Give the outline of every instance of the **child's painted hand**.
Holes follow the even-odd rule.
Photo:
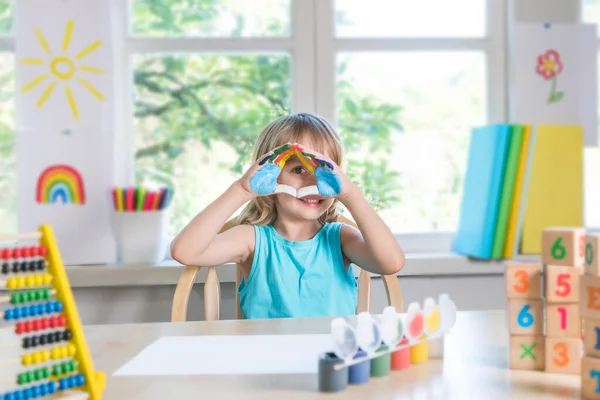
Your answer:
[[[277,185],[277,179],[281,172],[282,167],[289,158],[295,155],[299,157],[306,168],[312,172],[317,180],[316,189],[321,196],[328,197],[334,197],[345,196],[352,186],[350,182],[339,166],[329,159],[321,154],[310,149],[305,149],[300,145],[296,143],[288,143],[275,149],[268,154],[260,158],[257,164],[246,173],[245,178],[247,180],[250,191],[259,195],[268,195],[281,191],[288,192]]]
[[[250,167],[239,181],[242,187],[253,197],[269,195],[274,193],[277,185],[277,179],[281,171],[281,170],[277,164],[265,164],[265,160],[269,159],[274,155],[278,155],[285,149],[288,144],[279,147],[260,157],[257,162]]]
[[[316,168],[314,174],[317,179],[317,186],[321,195],[329,197],[335,197],[342,200],[348,196],[354,188],[355,186],[349,179],[343,170],[333,161],[320,153],[310,149],[305,149],[304,152],[314,155],[314,159],[321,165]]]

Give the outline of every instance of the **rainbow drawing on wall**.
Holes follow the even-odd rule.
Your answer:
[[[46,168],[40,175],[37,182],[36,195],[36,199],[37,203],[45,204],[49,204],[61,202],[64,204],[75,204],[80,205],[85,204],[85,190],[82,177],[76,169],[68,165],[54,165]]]

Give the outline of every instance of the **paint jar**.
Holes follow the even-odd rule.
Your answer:
[[[391,353],[391,370],[401,370],[409,368],[411,363],[410,358],[410,347],[406,347],[395,351]],[[408,344],[408,340],[405,339],[400,342],[400,346],[404,346]]]
[[[357,385],[364,384],[368,382],[370,378],[370,369],[371,363],[369,359],[349,367],[349,385]],[[361,350],[359,350],[354,357],[354,359],[362,357],[366,357],[367,353]]]
[[[389,375],[390,370],[391,366],[391,356],[389,352],[380,356],[376,357],[371,360],[370,367],[370,373],[371,377],[381,377]],[[383,345],[377,350],[383,352],[388,350],[388,345]]]
[[[343,360],[339,358],[333,353],[324,353],[319,356],[318,371],[318,390],[321,392],[337,392],[345,390],[348,385],[348,376],[349,374],[348,367],[344,367],[337,370],[335,368],[336,365],[343,364]]]
[[[166,227],[167,223],[167,219],[165,210],[157,211],[129,212],[114,212],[114,228],[117,241],[118,255],[119,261],[123,264],[156,264],[165,260],[167,247]]]

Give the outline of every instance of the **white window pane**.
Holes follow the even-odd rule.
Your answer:
[[[338,123],[346,145],[349,150],[349,173],[378,210],[385,221],[396,233],[454,231],[457,227],[468,145],[471,127],[486,123],[486,56],[479,52],[392,52],[388,53],[341,53],[338,62],[338,81],[337,85]]]
[[[12,53],[0,53],[0,232],[15,232],[17,228],[17,186],[15,156],[14,113],[15,109],[14,104],[14,58]]]
[[[379,0],[335,0],[336,35],[340,37],[468,37],[483,37],[486,33],[486,4],[488,0]]]
[[[133,34],[141,36],[198,37],[273,37],[290,36],[291,28],[290,0],[189,0],[133,0],[131,28]]]
[[[600,24],[600,0],[582,0],[582,16],[583,22],[587,23],[591,23]],[[598,32],[600,33],[600,29]]]
[[[134,59],[136,96],[135,101],[135,152],[136,184],[164,184],[175,187],[169,233],[174,236],[199,212],[213,201],[235,180],[241,176],[252,152],[252,147],[262,128],[271,120],[290,111],[290,62],[288,54],[238,56],[220,55],[185,56],[169,55],[136,55]]]

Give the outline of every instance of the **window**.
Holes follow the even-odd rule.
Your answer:
[[[432,0],[417,2],[342,0],[265,0],[249,2],[239,0],[189,1],[175,4],[170,1],[132,0],[128,45],[134,76],[134,167],[136,183],[161,183],[176,186],[169,233],[174,236],[193,216],[212,201],[244,171],[253,142],[264,125],[281,114],[303,111],[319,113],[336,124],[349,151],[349,175],[356,181],[396,234],[453,232],[456,228],[470,127],[504,119],[504,69],[496,67],[502,57],[503,12],[489,13],[488,4],[501,10],[504,5],[487,0]],[[491,82],[498,82],[495,93],[496,103],[489,102]]]
[[[316,112],[336,124],[349,151],[348,171],[396,234],[403,236],[406,251],[432,251],[432,243],[442,243],[445,251],[449,241],[435,241],[432,234],[450,236],[456,228],[470,127],[505,120],[506,83],[504,62],[505,0],[425,0],[414,2],[387,0],[204,0],[129,0],[121,7],[120,22],[127,31],[123,46],[118,46],[131,73],[124,73],[120,96],[131,99],[126,105],[124,125],[118,136],[126,164],[117,166],[120,176],[134,178],[136,184],[165,184],[175,187],[169,235],[174,235],[198,212],[218,196],[246,168],[252,145],[264,125],[277,116],[292,112]],[[4,84],[0,90],[0,165],[1,229],[16,229],[15,175],[5,163],[14,165],[13,150],[11,84],[13,38],[0,38],[0,78]],[[0,35],[11,33],[12,7],[0,4]],[[428,238],[414,248],[406,245],[408,236]]]
[[[592,148],[586,148],[584,152],[585,161],[584,168],[585,179],[584,180],[585,195],[584,199],[585,205],[584,211],[585,225],[596,228],[600,227],[600,209],[596,206],[600,201],[600,187],[595,171],[600,171],[600,146]],[[600,24],[600,0],[582,0],[582,19],[584,23]],[[599,64],[598,78],[600,82],[600,61]],[[600,126],[600,117],[599,119],[599,128]],[[599,62],[600,60],[600,52],[599,54]],[[600,108],[600,100],[598,103]]]
[[[488,2],[484,0],[430,0],[414,2],[402,2],[391,0],[335,0],[330,16],[326,6],[321,6],[324,32],[335,32],[331,46],[318,54],[323,57],[331,57],[335,68],[335,97],[318,111],[334,116],[347,145],[352,152],[349,168],[386,223],[398,234],[454,232],[457,227],[468,144],[471,127],[505,119],[501,102],[492,103],[487,100],[490,93],[502,98],[503,70],[493,67],[503,54],[498,46],[503,35],[502,12],[492,13],[502,9],[502,2]],[[327,66],[319,70],[327,77]],[[443,243],[448,250],[449,239]],[[329,62],[318,59],[325,66]],[[499,9],[488,10],[488,5]],[[317,95],[327,97],[326,92]],[[492,87],[494,81],[501,83]]]
[[[221,194],[244,170],[248,163],[253,144],[262,127],[278,116],[291,112],[291,52],[294,48],[291,39],[291,0],[265,0],[248,2],[244,0],[190,1],[185,2],[132,0],[130,47],[135,95],[133,114],[134,118],[135,175],[137,184],[164,184],[175,187],[169,232],[172,237],[195,215]]]
[[[14,232],[17,228],[17,184],[16,179],[14,109],[14,58],[12,52],[14,46],[11,34],[12,30],[12,2],[1,2],[0,7],[0,232]]]

